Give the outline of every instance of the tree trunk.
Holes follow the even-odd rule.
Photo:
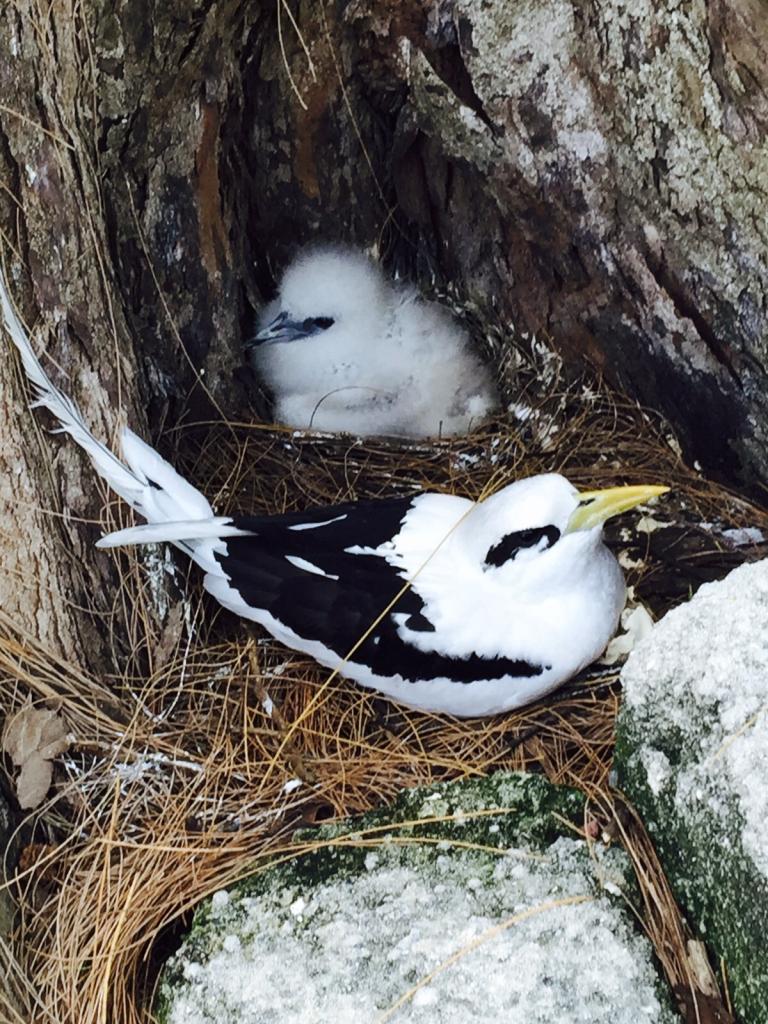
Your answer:
[[[0,210],[7,237],[14,238],[15,253],[4,252],[7,274],[32,323],[39,315],[46,329],[38,347],[49,353],[47,366],[76,400],[97,433],[114,441],[116,428],[125,419],[145,437],[188,407],[199,413],[218,403],[214,393],[229,385],[239,329],[235,262],[229,258],[229,227],[223,226],[218,162],[221,108],[237,77],[238,3],[202,4],[196,11],[184,0],[154,12],[152,3],[79,3],[69,0],[47,6],[21,0],[0,12],[0,175],[6,187],[0,195]],[[0,519],[5,540],[0,547],[0,604],[9,615],[60,654],[87,661],[93,668],[110,667],[100,619],[110,611],[110,562],[93,551],[93,529],[73,526],[75,518],[95,515],[102,504],[93,472],[74,446],[36,439],[39,427],[18,398],[23,391],[6,372],[1,379],[0,473],[4,482]],[[94,615],[74,614],[73,606],[88,604]]]
[[[109,436],[118,410],[145,437],[184,417],[242,413],[249,397],[238,376],[241,342],[282,264],[299,243],[321,236],[378,245],[389,264],[422,280],[452,281],[465,299],[526,331],[546,335],[573,365],[589,360],[624,388],[669,416],[690,453],[714,473],[754,491],[768,480],[766,281],[767,101],[762,42],[768,18],[761,0],[724,3],[639,0],[630,7],[577,0],[436,0],[256,3],[245,0],[59,0],[49,5],[17,0],[0,12],[0,175],[0,216],[17,253],[5,253],[7,271],[29,320],[43,322],[43,345],[96,429]],[[3,496],[0,595],[3,608],[68,657],[87,649],[92,661],[99,620],[71,612],[86,593],[108,608],[109,565],[91,549],[92,534],[48,514],[93,515],[99,504],[91,472],[71,446],[42,441],[56,459],[52,473],[16,383],[5,373],[0,386]]]

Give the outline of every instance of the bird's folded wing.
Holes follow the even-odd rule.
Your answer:
[[[231,587],[244,602],[241,614],[249,615],[247,609],[263,611],[304,640],[317,641],[343,659],[381,617],[383,618],[359,650],[367,662],[376,657],[382,636],[395,631],[388,609],[394,602],[398,612],[417,615],[423,612],[422,600],[407,586],[407,581],[381,555],[371,553],[384,539],[383,514],[388,513],[393,527],[386,539],[396,530],[409,504],[409,498],[384,511],[379,502],[367,508],[359,505],[323,511],[324,518],[305,515],[272,518],[234,517],[233,524],[251,535],[226,538],[226,552],[215,555]]]
[[[471,648],[456,656],[429,618],[429,607],[384,558],[374,554],[343,555],[331,560],[316,556],[306,567],[298,557],[282,555],[255,536],[227,539],[227,555],[215,555],[229,581],[226,596],[222,591],[223,580],[206,580],[206,587],[233,612],[263,623],[274,634],[285,641],[285,629],[294,634],[290,645],[317,655],[314,645],[319,644],[331,655],[320,659],[331,666],[335,658],[366,666],[370,684],[397,676],[408,682],[442,678],[464,684],[479,679],[519,678],[540,675],[543,666],[520,659],[498,656],[487,657]],[[328,571],[321,574],[318,563],[322,561]]]
[[[473,679],[537,675],[542,667],[504,658],[489,658],[469,649],[460,656],[450,655],[430,617],[430,609],[414,588],[407,585],[407,576],[385,557],[387,543],[397,538],[404,519],[419,498],[348,505],[279,517],[233,517],[233,525],[250,534],[226,539],[226,552],[215,555],[230,585],[228,607],[273,629],[275,622],[306,642],[316,642],[343,660],[354,650],[350,660],[367,665],[373,677],[385,678],[397,675],[414,682],[427,678],[445,678],[467,683]],[[431,532],[431,544],[439,544],[445,525],[444,509],[439,507],[433,520],[431,501],[426,516],[438,528]],[[262,616],[249,614],[249,609],[267,613]],[[424,642],[414,642],[416,633]],[[431,553],[425,545],[424,558]]]
[[[232,521],[240,528],[251,532],[293,554],[310,556],[315,552],[335,553],[354,546],[374,548],[396,536],[405,517],[419,498],[415,496],[371,501],[353,502],[270,516],[233,516]]]

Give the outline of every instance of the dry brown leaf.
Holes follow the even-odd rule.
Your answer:
[[[17,796],[21,809],[33,809],[41,803],[50,787],[53,768],[52,759],[67,750],[71,742],[65,722],[55,711],[33,707],[30,702],[7,725],[3,735],[2,748],[11,758],[15,766],[22,768],[16,783]]]
[[[33,752],[29,758],[24,764],[16,781],[16,789],[18,802],[22,809],[34,809],[42,802],[51,785],[53,770],[53,763],[46,759],[38,752]]]

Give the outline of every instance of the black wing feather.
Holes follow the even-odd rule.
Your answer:
[[[352,503],[279,516],[235,516],[232,524],[254,535],[227,539],[227,556],[217,556],[232,584],[250,607],[265,609],[301,637],[318,640],[343,657],[403,588],[405,579],[380,556],[348,553],[348,547],[375,548],[395,537],[415,499],[408,497],[381,501]],[[397,610],[417,614],[423,612],[423,602],[410,588],[398,599]],[[303,559],[328,575],[323,576],[295,566],[286,556]]]
[[[398,533],[404,518],[413,506],[415,496],[343,504],[274,516],[237,516],[233,518],[234,525],[255,532],[263,541],[273,543],[283,553],[304,557],[311,561],[313,555],[323,552],[342,552],[345,548],[357,545],[374,548],[391,539]]]
[[[347,552],[349,547],[374,548],[393,539],[415,499],[399,498],[383,501],[350,504],[275,517],[243,516],[233,518],[234,525],[251,532],[252,536],[226,538],[227,555],[216,555],[233,587],[250,607],[265,610],[304,639],[317,640],[342,658],[351,651],[387,607],[397,598],[394,606],[356,649],[352,661],[368,665],[375,674],[385,677],[397,674],[411,681],[442,677],[462,682],[507,676],[533,676],[541,673],[543,667],[518,660],[482,657],[470,651],[465,658],[451,658],[436,652],[422,652],[401,640],[391,612],[407,613],[410,628],[426,633],[434,631],[421,597],[410,587],[401,592],[406,581],[382,556]],[[289,562],[288,555],[307,561],[327,575],[319,575]]]

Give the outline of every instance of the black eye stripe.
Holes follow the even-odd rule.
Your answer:
[[[316,317],[312,318],[307,318],[302,322],[302,327],[307,334],[311,334],[328,328],[333,325],[334,319],[330,317]]]
[[[551,525],[539,528],[531,528],[513,532],[504,536],[501,540],[491,547],[485,557],[485,565],[499,567],[515,556],[518,551],[538,545],[543,538],[547,541],[545,548],[551,547],[559,538],[561,534],[559,529]]]

